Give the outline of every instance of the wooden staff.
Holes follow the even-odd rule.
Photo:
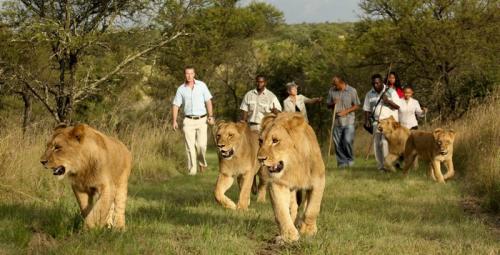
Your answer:
[[[327,166],[330,158],[331,152],[332,147],[333,137],[334,124],[336,115],[337,103],[335,103],[332,116],[332,123],[330,131],[330,138],[328,151],[327,160]]]

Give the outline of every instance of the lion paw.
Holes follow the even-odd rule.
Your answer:
[[[236,209],[240,210],[244,210],[244,211],[248,210],[248,205],[246,204],[238,204]]]
[[[300,231],[300,233],[304,235],[311,236],[317,233],[317,228],[316,224],[304,224],[304,222],[301,226]]]
[[[260,203],[265,203],[266,201],[266,197],[264,196],[258,196],[257,198],[257,202]]]
[[[289,231],[280,235],[276,237],[275,242],[280,245],[284,245],[284,244],[293,242],[299,240],[299,234],[297,230],[295,228],[294,231]]]

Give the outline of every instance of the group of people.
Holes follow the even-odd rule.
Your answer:
[[[411,86],[402,87],[396,73],[392,71],[384,81],[380,74],[376,74],[371,77],[372,89],[366,94],[363,106],[365,114],[364,128],[373,132],[375,154],[379,170],[384,170],[384,159],[388,152],[388,144],[383,135],[376,127],[379,120],[392,116],[404,126],[410,129],[418,129],[418,123],[415,115],[422,116],[427,109],[422,110],[417,100],[412,98],[413,90]],[[190,66],[184,69],[185,82],[179,86],[173,100],[172,115],[172,126],[174,130],[178,129],[177,119],[179,108],[183,107],[184,116],[182,129],[184,133],[189,175],[196,175],[198,167],[201,173],[207,168],[206,154],[207,140],[207,125],[215,124],[211,99],[212,95],[204,82],[195,79],[195,68]],[[354,157],[353,144],[355,132],[355,111],[359,109],[361,104],[356,89],[347,84],[341,76],[333,76],[326,103],[328,108],[334,110],[335,118],[332,136],[335,147],[338,168],[350,167],[354,165]],[[283,112],[300,112],[307,122],[306,104],[319,103],[323,101],[322,97],[311,98],[298,94],[298,86],[294,81],[286,84],[288,96],[283,103],[283,109],[275,94],[266,88],[267,82],[263,75],[257,75],[256,80],[256,88],[251,90],[246,93],[240,106],[241,113],[241,121],[246,122],[251,130],[259,132],[261,121],[266,114]]]

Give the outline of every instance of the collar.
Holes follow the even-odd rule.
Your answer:
[[[256,89],[251,90],[255,93],[253,94],[259,95],[258,91],[256,90],[258,89]],[[266,94],[267,90],[268,92],[267,88],[263,88],[265,89],[262,91],[262,94]]]
[[[198,82],[198,80],[195,79],[194,81],[193,88]],[[183,85],[185,87],[187,87],[188,86],[186,82],[184,82]]]

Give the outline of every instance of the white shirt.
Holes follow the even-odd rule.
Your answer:
[[[373,88],[366,94],[364,102],[363,109],[365,111],[374,113],[374,117],[376,121],[387,118],[391,116],[396,120],[399,121],[398,114],[398,109],[393,109],[389,106],[384,104],[383,100],[379,100],[385,90],[387,90],[386,94],[389,100],[390,100],[399,106],[401,105],[400,98],[395,90],[384,85],[384,89],[378,94]],[[372,110],[375,108],[375,111]]]
[[[248,122],[258,123],[260,124],[262,119],[266,114],[271,113],[271,109],[275,108],[280,111],[283,111],[280,103],[276,96],[270,91],[265,89],[260,95],[256,89],[253,89],[246,93],[240,107],[241,110],[248,112]]]
[[[313,100],[302,95],[298,95],[297,94],[295,104],[292,100],[291,96],[290,96],[284,100],[283,104],[284,108],[284,112],[296,112],[295,106],[297,106],[300,112],[304,117],[306,121],[308,121],[307,112],[305,104],[306,103],[312,102]]]
[[[416,118],[417,114],[419,118],[423,116],[423,112],[418,101],[412,98],[409,98],[409,100],[402,99],[400,104],[398,105],[400,106],[399,113],[399,121],[402,126],[409,128],[409,129],[413,127],[418,126],[418,122]]]
[[[195,79],[194,83],[193,88],[189,88],[185,83],[179,86],[176,92],[176,94],[173,100],[173,105],[179,107],[183,106],[183,111],[185,115],[193,115],[198,116],[207,114],[206,106],[205,103],[212,98],[212,96],[207,86],[204,82]]]

